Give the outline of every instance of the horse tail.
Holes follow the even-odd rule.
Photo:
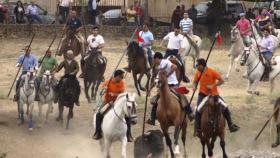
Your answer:
[[[278,120],[278,117],[280,112],[279,111],[280,111],[280,97],[276,101],[274,106],[274,111],[276,112],[274,113],[274,118],[276,122]],[[276,111],[275,111],[276,110]]]

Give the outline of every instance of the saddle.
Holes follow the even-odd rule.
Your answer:
[[[172,92],[173,96],[175,96],[178,102],[180,102],[181,108],[183,109],[188,105],[188,101],[186,97],[185,98],[185,94],[188,94],[189,92],[189,90],[185,87],[179,87],[177,88],[170,88],[171,92]]]
[[[107,62],[106,58],[104,57],[100,51],[97,51],[97,49],[94,49],[90,51],[89,50],[86,56],[84,58],[85,62],[86,61],[92,56],[93,65],[100,64],[106,64]]]

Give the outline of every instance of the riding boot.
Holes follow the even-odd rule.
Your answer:
[[[230,112],[228,108],[225,108],[224,111],[224,116],[228,124],[228,125],[230,132],[234,132],[238,131],[240,127],[239,127],[232,122],[231,116]]]
[[[75,100],[75,104],[78,106],[80,106],[80,103],[78,99],[76,102]]]
[[[93,136],[93,140],[94,139],[98,140],[102,138],[102,127],[101,127],[103,119],[103,116],[99,111],[96,115],[96,128],[95,132]]]
[[[182,75],[182,79],[185,83],[189,83],[190,81],[188,77],[186,76],[185,71],[185,65],[181,57],[180,58],[180,54],[178,58],[179,59],[182,65],[181,68]]]
[[[200,137],[201,133],[201,129],[200,124],[201,126],[201,114],[197,111],[196,110],[195,117],[195,124],[194,133],[194,137]]]
[[[157,108],[157,104],[152,104],[153,106],[152,107],[150,120],[149,118],[146,122],[146,123],[151,125],[155,126],[156,114]]]
[[[272,143],[272,148],[274,148],[280,145],[280,124],[279,124],[277,125],[276,126],[277,130],[277,134],[275,143],[273,145]]]
[[[186,114],[187,114],[190,121],[193,121],[194,117],[192,109],[190,105],[186,105],[184,111],[185,109]]]
[[[80,62],[81,68],[82,73],[79,75],[79,78],[84,78],[85,73],[84,75],[85,65],[85,60],[83,58],[83,56]]]
[[[129,63],[128,66],[124,68],[123,69],[128,72],[131,72],[131,68]]]
[[[127,134],[126,132],[127,137],[127,141],[129,142],[133,142],[134,140],[131,133],[131,118],[127,117],[125,117],[125,119],[127,126]]]

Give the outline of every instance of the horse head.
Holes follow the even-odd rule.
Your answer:
[[[50,89],[51,81],[51,74],[49,70],[47,70],[43,75],[42,80],[42,84],[40,85],[44,86],[45,89]]]
[[[127,93],[126,96],[126,105],[124,109],[124,111],[127,117],[130,117],[131,119],[132,124],[136,124],[137,122],[137,113],[136,109],[137,105],[135,98],[136,98],[136,94],[135,93],[131,94]]]
[[[166,85],[167,81],[167,72],[163,70],[160,70],[158,73],[158,80],[157,84],[158,82],[157,86],[158,88],[162,88],[165,83]]]
[[[237,40],[241,38],[240,32],[237,27],[232,27],[231,32],[231,42],[233,43],[237,41]]]
[[[254,62],[250,60],[256,60],[254,59],[258,56],[256,50],[254,49],[257,49],[252,47],[254,46],[249,46],[251,47],[245,47],[243,53],[241,55],[240,61],[240,65],[243,66],[246,64],[246,65],[250,65],[251,62]],[[255,54],[255,57],[251,55],[251,54]]]
[[[29,89],[33,89],[35,86],[35,73],[33,68],[31,68],[27,73],[25,76],[25,87]]]

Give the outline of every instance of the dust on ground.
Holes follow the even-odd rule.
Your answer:
[[[101,157],[99,143],[91,138],[93,132],[92,121],[93,108],[94,103],[88,104],[82,91],[81,102],[81,107],[74,107],[74,118],[70,123],[70,129],[65,131],[65,126],[55,121],[57,114],[57,104],[54,105],[54,111],[50,116],[48,122],[41,128],[38,127],[38,109],[35,103],[34,114],[34,120],[35,128],[32,132],[28,131],[27,124],[20,126],[17,125],[17,105],[11,100],[14,90],[8,100],[6,96],[17,71],[15,64],[17,58],[22,47],[29,43],[28,39],[2,39],[0,42],[0,88],[0,153],[5,153],[8,158],[73,158],[77,157],[82,158],[97,158]],[[238,73],[233,70],[229,80],[220,88],[220,92],[230,106],[234,122],[241,126],[240,132],[234,133],[229,133],[227,129],[226,140],[226,148],[228,153],[234,157],[234,153],[242,151],[252,151],[280,153],[279,148],[275,149],[270,148],[272,141],[273,132],[268,127],[261,136],[258,141],[253,141],[261,127],[272,112],[273,106],[270,101],[280,96],[280,86],[276,84],[276,90],[271,96],[269,93],[269,83],[260,83],[258,88],[261,92],[261,96],[251,96],[246,93],[247,80],[242,78],[242,71]],[[105,75],[108,79],[122,54],[127,38],[109,38],[105,38],[107,44],[103,54],[108,58],[108,66]],[[209,61],[208,65],[215,68],[225,76],[229,61],[227,54],[230,46],[215,46]],[[193,132],[193,123],[189,123],[188,129],[187,146],[188,156],[192,158],[200,157],[201,153],[201,148],[200,141],[192,136]],[[138,114],[139,120],[138,124],[132,127],[134,137],[141,135],[144,106],[144,96],[137,98],[138,106]],[[39,56],[43,55],[52,39],[41,39],[35,38],[32,47],[32,52]],[[120,143],[114,143],[111,149],[111,153],[112,157],[120,158]],[[127,91],[132,92],[136,92],[133,85],[132,75],[128,75],[126,79],[127,87]],[[187,57],[186,61],[188,76],[192,77],[194,72],[191,59]],[[221,151],[218,140],[215,147],[214,155],[221,156]],[[133,157],[133,144],[128,144],[128,158]],[[201,54],[204,58],[207,54],[208,50],[202,50]],[[124,58],[120,67],[125,67],[127,63]],[[55,52],[58,44],[58,40],[56,40],[53,47]],[[147,125],[146,129],[160,128]],[[151,106],[148,106],[148,111],[147,116],[149,116]],[[61,77],[63,73],[58,73],[57,78]],[[196,97],[191,105],[195,105]],[[279,83],[279,76],[276,83]],[[80,83],[83,87],[82,79]],[[190,83],[186,86],[191,87]],[[57,57],[61,61],[61,57]],[[44,114],[46,109],[45,105]]]

